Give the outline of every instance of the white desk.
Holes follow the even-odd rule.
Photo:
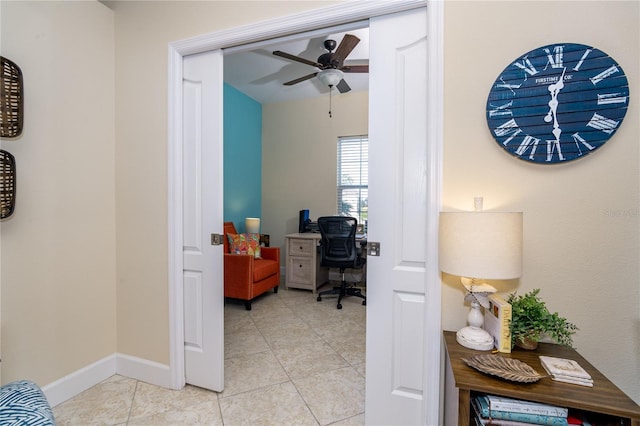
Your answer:
[[[320,267],[320,257],[317,248],[319,244],[321,237],[320,233],[294,233],[285,236],[286,261],[286,267],[285,288],[298,288],[311,290],[315,294],[318,287],[322,286],[328,279],[328,268]]]
[[[285,234],[286,264],[285,288],[298,288],[311,290],[315,294],[317,289],[330,280],[330,272],[329,268],[320,266],[320,256],[317,249],[321,238],[321,233],[295,233],[286,235]],[[356,281],[366,282],[366,269],[363,268],[358,274],[359,278]],[[361,244],[366,244],[366,239],[362,238],[357,241]],[[339,276],[332,278],[332,279],[341,280]]]

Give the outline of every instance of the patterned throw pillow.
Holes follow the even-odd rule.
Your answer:
[[[230,252],[234,254],[247,254],[252,255],[256,258],[260,258],[261,256],[260,235],[252,233],[245,233],[241,234],[226,234],[230,245]]]
[[[42,390],[33,382],[26,380],[20,380],[3,385],[0,389],[0,424],[5,425],[40,426],[55,426],[55,421],[52,410]]]

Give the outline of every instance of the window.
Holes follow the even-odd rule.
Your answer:
[[[364,223],[368,218],[368,136],[361,136],[339,137],[337,144],[337,209],[338,215],[351,216],[357,218],[359,223]]]

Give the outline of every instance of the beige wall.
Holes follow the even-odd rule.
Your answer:
[[[25,97],[25,124],[22,136],[16,139],[3,139],[1,146],[15,156],[17,165],[17,205],[13,216],[1,222],[1,290],[2,383],[18,379],[31,379],[45,385],[116,352],[114,135],[114,40],[113,13],[98,2],[15,2],[1,1],[1,54],[16,62],[23,70]]]
[[[20,203],[15,217],[2,223],[2,319],[3,381],[28,375],[44,385],[115,351],[168,364],[167,207],[167,48],[168,42],[315,8],[329,2],[115,2],[115,44],[116,114],[112,121],[111,72],[108,10],[94,3],[2,2],[2,53],[14,58],[35,77],[28,85],[29,124],[22,140],[1,143],[18,158]],[[514,283],[520,291],[540,287],[548,305],[577,323],[581,329],[576,339],[577,348],[635,400],[640,402],[639,183],[638,120],[639,2],[450,2],[445,5],[445,129],[443,202],[446,209],[470,209],[473,196],[484,195],[487,208],[525,211],[525,274],[519,282],[495,284],[507,292]],[[631,84],[631,106],[621,129],[601,151],[570,164],[552,167],[534,166],[508,157],[491,139],[484,120],[484,106],[489,87],[508,61],[537,46],[560,41],[591,44],[611,54],[625,69]],[[446,276],[443,292],[443,328],[454,329],[462,325],[467,312],[458,283]],[[66,73],[79,74],[71,90],[63,91]],[[110,144],[114,139],[111,123],[115,123],[115,158]],[[80,13],[83,20],[68,19]]]
[[[284,266],[284,235],[298,231],[298,212],[302,209],[309,209],[312,220],[323,215],[331,215],[336,213],[336,173],[337,137],[368,134],[368,94],[364,92],[351,92],[332,97],[332,118],[328,116],[329,104],[329,95],[309,100],[268,104],[263,105],[263,134],[262,199],[263,224],[262,229],[270,234],[272,246],[280,246],[282,251],[282,263]]]
[[[524,272],[519,282],[496,283],[501,290],[525,292],[538,287],[549,307],[577,324],[580,329],[574,343],[580,352],[633,398],[640,403],[640,303],[639,246],[640,226],[639,125],[640,3],[636,1],[616,2],[501,2],[447,1],[445,12],[445,119],[443,204],[445,210],[473,209],[473,196],[484,195],[486,209],[524,211]],[[611,55],[625,70],[631,89],[631,101],[623,124],[611,140],[597,152],[568,164],[549,166],[529,164],[511,157],[493,141],[485,120],[485,104],[491,84],[510,61],[537,47],[556,42],[572,42],[595,46]],[[463,292],[455,277],[446,276],[443,292],[443,328],[456,329],[463,325],[467,309],[462,303]]]
[[[109,2],[115,8],[116,36],[116,98],[118,103],[116,122],[117,260],[117,296],[118,352],[166,364],[169,364],[169,340],[167,246],[167,52],[169,43],[191,37],[328,5],[335,2],[245,2],[133,1],[129,2]]]

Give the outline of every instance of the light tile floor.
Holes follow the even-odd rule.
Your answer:
[[[361,299],[350,297],[343,300],[343,310],[336,310],[336,297],[325,297],[320,303],[310,291],[286,289],[282,285],[278,293],[268,292],[254,302],[252,311],[246,311],[242,303],[227,302],[225,306],[225,387],[223,392],[216,393],[189,385],[177,392],[120,376],[114,376],[53,409],[58,426],[77,425],[324,425],[364,425],[366,307],[361,305]]]

